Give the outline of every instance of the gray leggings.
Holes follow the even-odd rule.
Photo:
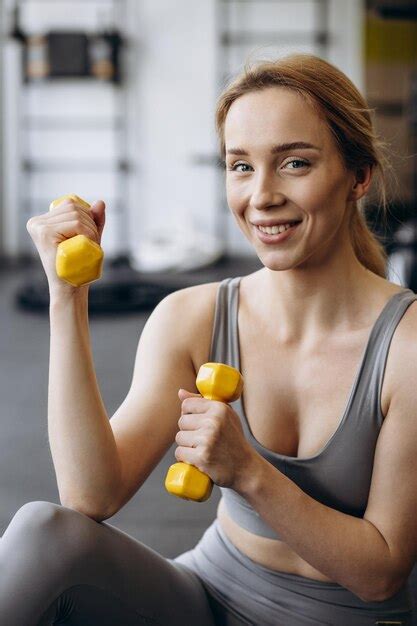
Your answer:
[[[116,528],[104,522],[98,523],[79,512],[48,502],[32,502],[25,505],[16,513],[0,541],[0,624],[6,626],[44,626],[54,624],[64,624],[76,626],[213,626],[217,625],[238,626],[245,624],[284,626],[330,625],[345,626],[373,626],[380,619],[400,620],[397,624],[410,625],[409,599],[405,590],[383,603],[365,603],[339,585],[314,581],[299,576],[272,571],[254,563],[234,547],[221,530],[216,520],[209,527],[195,548],[173,559],[168,559]]]
[[[17,511],[0,541],[0,625],[5,626],[44,626],[54,624],[85,626],[154,626],[159,625],[185,626],[196,624],[211,626],[215,624],[204,588],[197,577],[118,529],[105,523],[99,523],[80,513],[53,503],[37,501],[26,504]]]

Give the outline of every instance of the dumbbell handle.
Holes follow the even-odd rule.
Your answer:
[[[220,363],[206,363],[200,367],[196,381],[196,385],[201,395],[206,399],[227,402],[232,402],[239,398],[243,389],[243,378],[238,370],[230,366]],[[165,481],[165,486],[168,492],[184,499],[198,501],[205,501],[211,496],[213,482],[210,477],[193,465],[183,462],[179,462],[170,466]]]
[[[70,284],[77,287],[93,282],[101,277],[104,254],[102,248],[95,242],[83,235],[76,235],[60,243],[57,248],[56,261],[56,270],[58,277]],[[71,199],[80,204],[85,208],[90,209],[90,205],[84,200],[75,194],[68,194],[58,198],[51,203],[49,209],[51,210],[55,208],[62,202],[67,199]]]

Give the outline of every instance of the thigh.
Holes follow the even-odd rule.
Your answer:
[[[156,624],[213,626],[214,622],[206,593],[197,575],[181,567],[122,531],[104,522],[99,523],[82,514],[62,506],[46,502],[33,502],[22,507],[14,517],[0,542],[0,563],[2,582],[0,586],[0,623],[10,626],[52,624],[51,617],[59,623],[114,625],[115,624]],[[118,607],[124,611],[124,615],[118,618],[110,613]],[[137,622],[122,620],[127,616],[131,620],[137,617]],[[69,622],[71,615],[76,616],[77,621]],[[109,617],[103,607],[107,608]]]
[[[113,626],[117,625],[130,626],[137,626],[141,625],[156,626],[163,624],[167,626],[172,622],[166,622],[140,612],[136,608],[125,603],[111,592],[88,585],[78,585],[65,591],[48,609],[36,626],[49,626],[57,623],[69,626]],[[220,626],[254,626],[254,622],[249,622],[238,617],[213,596],[209,596],[209,603],[214,619],[214,623]],[[192,623],[197,626],[201,623],[198,615]],[[183,622],[188,626],[190,622]]]
[[[214,584],[213,579],[210,584],[205,578],[200,577],[206,591],[210,607],[216,624],[223,626],[254,626],[257,624],[265,623],[258,616],[256,621],[251,620],[243,611],[239,611],[236,607],[231,605],[223,594],[228,587],[227,582],[221,573]],[[201,553],[197,547],[177,556],[174,561],[177,564],[182,566],[198,576],[199,564]],[[237,596],[244,591],[236,589]],[[219,572],[223,572],[222,567],[220,567]],[[225,563],[223,559],[222,563],[223,567]],[[206,531],[205,537],[209,531]]]
[[[36,622],[37,626],[51,626],[51,624],[64,624],[68,626],[113,626],[117,625],[130,626],[158,626],[164,623],[138,606],[129,603],[114,594],[113,590],[99,588],[94,585],[76,585],[67,589],[57,597],[55,601],[50,605],[40,619]]]

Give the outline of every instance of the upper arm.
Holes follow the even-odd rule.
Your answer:
[[[120,461],[121,471],[120,490],[115,507],[116,512],[134,495],[173,443],[178,429],[178,421],[181,414],[181,403],[178,397],[179,387],[198,393],[195,385],[196,373],[192,358],[193,343],[201,340],[202,328],[198,326],[205,323],[199,314],[199,307],[210,307],[211,302],[204,295],[208,293],[206,284],[175,291],[162,300],[153,311],[147,321],[140,337],[137,349],[131,386],[125,399],[110,420]]]
[[[408,577],[417,557],[417,368],[417,341],[416,337],[417,315],[414,307],[410,313],[398,329],[398,336],[392,346],[392,369],[394,385],[390,400],[389,408],[380,431],[375,452],[372,479],[368,502],[364,517],[376,527],[384,538],[390,550],[393,566],[391,581],[394,592],[402,586]]]

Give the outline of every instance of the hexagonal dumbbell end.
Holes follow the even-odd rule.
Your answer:
[[[77,235],[62,242],[58,245],[56,259],[56,267],[57,275],[62,279],[77,287],[93,282],[101,277],[104,256],[101,247],[95,242],[83,235]]]
[[[225,402],[232,402],[239,398],[243,389],[243,377],[237,369],[221,363],[204,363],[199,370],[196,381],[196,385],[200,393],[204,398]],[[213,487],[213,483],[210,477],[191,464],[183,462],[178,462],[170,466],[165,481],[165,486],[168,492],[183,499],[201,502],[209,498]]]
[[[209,362],[201,366],[198,373],[196,381],[196,385],[202,396],[210,400],[216,400],[228,403],[237,400],[241,395],[243,388],[243,378],[239,371],[235,368],[221,363],[215,363]]]
[[[209,476],[202,472],[194,466],[190,464],[182,462],[178,462],[169,466],[165,481],[165,487],[169,493],[176,496],[184,499],[202,502],[208,499],[212,493],[213,483]]]
[[[56,272],[59,277],[74,286],[78,287],[92,282],[101,278],[104,256],[102,248],[95,242],[84,235],[79,234],[60,243],[57,248],[56,261]],[[69,198],[81,204],[86,208],[90,208],[89,204],[75,194],[68,194],[53,201],[50,206],[50,211],[60,204],[63,200]]]

